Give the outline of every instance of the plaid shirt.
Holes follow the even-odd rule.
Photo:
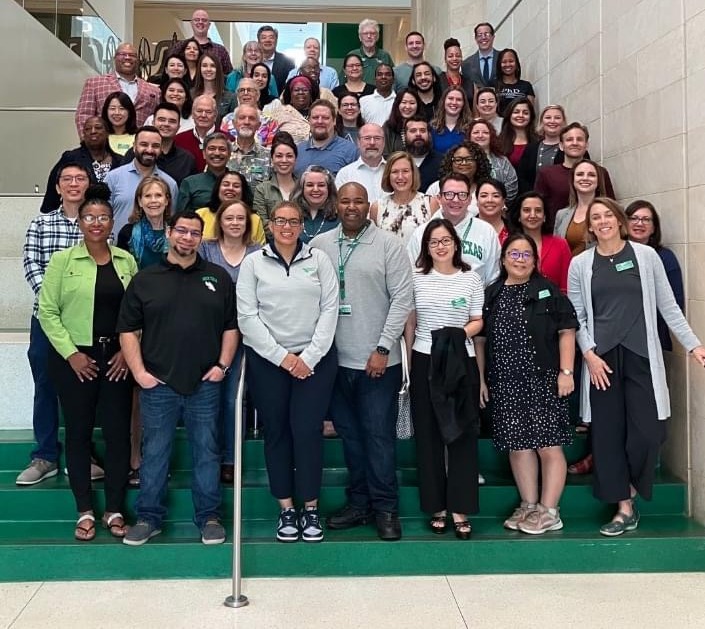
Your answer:
[[[23,252],[23,263],[25,278],[35,294],[35,299],[33,309],[33,316],[37,317],[38,307],[38,296],[46,268],[53,253],[69,248],[81,241],[82,235],[77,222],[69,220],[65,215],[61,206],[60,208],[49,213],[40,215],[32,219],[27,231]]]

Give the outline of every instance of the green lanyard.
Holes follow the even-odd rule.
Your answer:
[[[340,299],[344,301],[346,296],[345,283],[345,266],[353,252],[359,243],[361,238],[367,230],[369,226],[369,221],[365,226],[350,243],[345,256],[343,256],[342,250],[342,246],[344,239],[342,229],[338,239],[339,254],[338,265],[338,272],[340,292]]]
[[[461,239],[461,243],[465,242],[465,241],[470,230],[473,222],[473,218],[471,217]]]

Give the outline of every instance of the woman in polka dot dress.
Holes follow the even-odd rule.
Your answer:
[[[486,357],[494,443],[499,450],[508,450],[511,467],[521,498],[521,503],[504,523],[506,528],[532,534],[539,534],[563,528],[558,506],[565,483],[567,464],[561,447],[571,442],[567,397],[573,390],[573,365],[577,320],[571,303],[554,284],[542,277],[537,270],[538,254],[534,240],[522,234],[512,234],[502,246],[500,278],[486,289],[484,314],[486,342],[478,342],[478,356]],[[488,388],[482,387],[483,402],[488,400]],[[542,485],[539,491],[539,470],[541,471]]]

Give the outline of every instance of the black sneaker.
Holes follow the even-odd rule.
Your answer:
[[[301,537],[304,542],[318,542],[322,541],[324,536],[317,508],[311,507],[301,511],[299,522],[301,533]]]
[[[276,537],[278,541],[287,543],[290,542],[296,542],[299,538],[299,531],[296,510],[293,508],[289,508],[281,510],[277,527],[277,533]]]

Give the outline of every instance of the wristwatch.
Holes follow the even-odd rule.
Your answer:
[[[390,351],[390,350],[382,346],[377,346],[376,348],[376,352],[380,354],[385,356],[389,355]]]
[[[560,372],[565,375],[570,375],[571,377],[574,373],[574,371],[570,369],[560,369]]]
[[[222,370],[224,376],[226,376],[230,373],[231,369],[231,368],[217,361],[216,366]]]

